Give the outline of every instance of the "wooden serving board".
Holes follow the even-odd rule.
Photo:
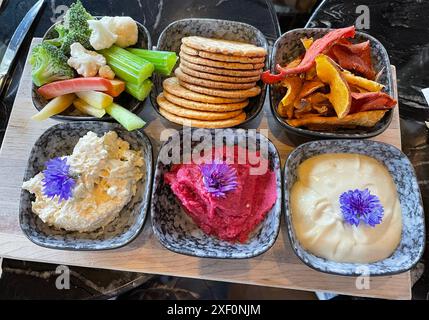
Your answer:
[[[370,289],[360,290],[356,288],[356,277],[334,276],[314,271],[302,263],[294,253],[287,237],[285,223],[283,217],[279,236],[273,248],[259,257],[243,260],[202,259],[173,253],[162,247],[152,232],[150,217],[146,221],[144,229],[137,239],[123,248],[110,251],[88,252],[65,251],[42,248],[29,241],[20,230],[18,215],[21,186],[30,150],[37,139],[46,129],[58,122],[54,120],[39,122],[33,121],[29,118],[37,112],[31,101],[31,85],[30,68],[27,64],[23,73],[21,82],[13,108],[0,155],[0,257],[33,261],[98,268],[121,270],[232,282],[304,290],[332,292],[351,295],[395,299],[411,299],[411,281],[409,272],[393,276],[371,278]],[[262,115],[246,127],[251,128],[269,129],[269,137],[279,150],[283,163],[293,148],[284,130],[276,121],[271,114],[267,97]],[[168,124],[159,118],[148,100],[141,116],[149,122],[144,130],[151,139],[156,152],[160,144],[159,140],[161,132],[168,128]],[[401,148],[401,141],[398,108],[395,108],[393,121],[388,129],[375,140],[386,142]],[[33,44],[41,40],[34,39]]]

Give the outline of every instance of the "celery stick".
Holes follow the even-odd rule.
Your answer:
[[[131,131],[142,128],[146,123],[139,117],[133,113],[119,105],[115,103],[112,103],[112,104],[105,108],[106,112],[113,118],[117,121],[129,131]]]
[[[126,92],[128,93],[140,101],[143,101],[150,93],[153,86],[153,84],[151,80],[147,79],[140,86],[135,84],[130,83],[126,83]]]
[[[134,48],[128,48],[127,50],[132,53],[154,64],[155,68],[155,72],[168,76],[171,74],[172,70],[176,64],[178,58],[175,52],[163,51],[156,51]]]
[[[112,46],[111,48],[98,51],[106,58],[107,63],[112,69],[118,77],[127,82],[139,85],[145,80],[151,76],[154,70],[154,65],[146,60],[129,52],[126,50],[116,46]]]

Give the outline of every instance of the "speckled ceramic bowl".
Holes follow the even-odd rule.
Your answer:
[[[282,195],[281,190],[281,171],[279,155],[274,145],[263,135],[257,134],[256,139],[258,149],[261,141],[268,144],[268,149],[270,170],[274,170],[277,178],[277,201],[264,220],[251,235],[249,241],[245,243],[232,243],[220,240],[216,237],[204,234],[183,210],[178,200],[171,190],[169,186],[165,184],[163,179],[164,173],[169,172],[172,165],[163,163],[159,157],[156,165],[151,208],[152,225],[155,234],[161,243],[168,249],[178,253],[200,257],[219,258],[250,258],[266,252],[274,243],[278,235],[280,224]],[[237,130],[229,129],[226,136],[229,141],[234,141],[234,144],[238,144],[239,138],[248,137],[248,131],[241,129]],[[172,137],[161,147],[160,154],[167,152],[171,146],[170,142],[177,141],[178,137],[182,140],[182,132]],[[214,131],[200,128],[198,132],[205,132],[207,137],[214,139]],[[193,148],[200,142],[192,142]],[[182,150],[182,142],[180,148]]]
[[[67,110],[60,114],[52,117],[53,118],[61,120],[78,121],[87,121],[112,120],[112,118],[107,114],[101,118],[85,115],[71,106]],[[143,105],[144,101],[139,101],[124,91],[119,97],[115,98],[115,102],[133,112],[138,111]],[[151,37],[147,29],[143,25],[136,21],[138,27],[139,35],[137,44],[132,47],[147,49],[152,47]],[[33,104],[39,112],[48,102],[48,101],[41,96],[37,91],[37,87],[32,83],[32,98]],[[57,37],[56,31],[54,30],[55,24],[48,29],[43,38],[44,39],[51,39]]]
[[[270,87],[270,101],[272,113],[278,121],[285,129],[294,134],[307,137],[314,139],[337,138],[344,139],[359,139],[372,137],[380,134],[387,129],[392,119],[393,111],[388,111],[383,118],[373,128],[366,128],[346,129],[331,131],[315,131],[304,128],[296,128],[288,125],[282,117],[277,113],[277,107],[286,93],[286,89],[277,84]],[[306,37],[320,38],[331,30],[324,28],[304,28],[302,29],[294,29],[283,34],[275,43],[271,56],[271,69],[274,70],[276,64],[285,65],[300,55],[304,53],[304,49],[301,43],[300,39]],[[373,62],[376,73],[383,71],[378,81],[385,86],[385,92],[391,96],[394,96],[394,87],[390,62],[389,57],[386,50],[378,40],[368,34],[360,32],[356,32],[356,37],[350,41],[355,42],[362,42],[370,39]]]
[[[199,19],[194,18],[175,21],[165,28],[158,39],[157,50],[164,51],[174,51],[179,55],[182,38],[188,36],[199,36],[246,42],[265,48],[269,52],[268,44],[266,39],[262,32],[250,25],[241,22],[212,19]],[[239,125],[243,125],[256,117],[262,109],[265,100],[266,90],[266,86],[261,80],[257,83],[262,88],[261,94],[250,99],[249,105],[244,109],[247,114],[247,119]],[[153,78],[154,84],[154,89],[151,94],[151,101],[157,113],[166,121],[173,124],[177,129],[180,126],[171,122],[159,113],[159,107],[155,98],[163,91],[162,83],[167,77],[155,74]],[[265,63],[265,69],[269,67],[269,56],[268,54]],[[176,67],[180,66],[178,61]],[[173,71],[171,76],[175,76]]]
[[[293,248],[298,257],[307,265],[319,271],[334,274],[350,276],[356,276],[367,270],[371,276],[390,275],[405,272],[414,266],[420,259],[424,251],[425,243],[425,223],[421,195],[413,167],[407,157],[398,149],[388,144],[367,140],[327,140],[310,142],[300,146],[292,152],[286,162],[284,176],[284,202],[288,233]],[[396,184],[402,211],[402,239],[396,250],[389,258],[374,263],[366,264],[340,263],[321,258],[314,255],[302,248],[295,234],[290,209],[290,191],[296,180],[296,175],[298,167],[303,161],[314,156],[327,153],[355,153],[369,156],[377,160],[386,166]]]
[[[44,223],[32,212],[31,203],[34,199],[34,195],[23,189],[21,195],[19,215],[20,225],[25,235],[33,242],[41,246],[58,249],[79,250],[101,250],[118,248],[130,242],[138,235],[144,224],[150,199],[152,180],[152,167],[153,160],[151,143],[145,134],[140,131],[128,132],[119,125],[105,122],[71,122],[56,125],[47,130],[36,142],[31,152],[23,181],[28,180],[43,170],[46,161],[56,157],[71,154],[78,140],[89,131],[93,131],[100,136],[109,131],[114,131],[118,133],[119,137],[130,143],[131,149],[136,150],[141,150],[145,161],[145,178],[138,183],[136,195],[131,200],[122,210],[117,218],[104,228],[88,233],[69,232],[51,227]]]

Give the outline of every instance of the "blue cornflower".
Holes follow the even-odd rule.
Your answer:
[[[70,167],[67,163],[67,158],[63,159],[59,157],[46,161],[46,168],[43,172],[44,176],[43,183],[43,194],[47,197],[52,199],[56,196],[60,197],[59,198],[59,203],[63,200],[68,200],[72,196],[72,192],[74,187],[76,183],[75,179],[70,175],[69,171]]]
[[[376,195],[372,195],[368,189],[362,190],[355,189],[357,190],[350,190],[341,194],[339,201],[344,220],[352,225],[359,226],[360,221],[361,221],[372,227],[381,223],[384,213],[383,207],[379,199]]]

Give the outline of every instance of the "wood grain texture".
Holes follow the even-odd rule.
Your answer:
[[[30,242],[20,230],[18,218],[20,191],[28,156],[35,141],[48,128],[58,122],[53,120],[37,123],[29,118],[37,112],[32,104],[30,95],[31,89],[30,69],[27,63],[0,153],[0,256],[16,259],[51,263],[169,275],[286,288],[305,290],[315,290],[360,296],[399,299],[411,299],[411,281],[409,272],[394,276],[371,278],[369,290],[356,290],[356,278],[328,275],[313,270],[303,264],[293,252],[286,234],[285,223],[282,216],[282,227],[278,238],[273,248],[266,253],[253,259],[237,260],[202,259],[176,254],[163,248],[152,232],[150,218],[146,222],[144,229],[137,239],[130,244],[118,250],[95,252],[78,252],[54,250],[40,247]],[[246,126],[250,128],[261,128],[263,134],[267,134],[279,150],[283,163],[293,147],[282,127],[277,124],[270,112],[267,99],[265,104],[263,114]],[[151,105],[146,105],[142,116],[149,122],[145,129],[146,134],[151,138],[157,153],[161,133],[166,137],[165,130],[169,126],[165,121],[158,118]],[[376,139],[400,147],[400,135],[398,109],[392,123],[387,131]]]

